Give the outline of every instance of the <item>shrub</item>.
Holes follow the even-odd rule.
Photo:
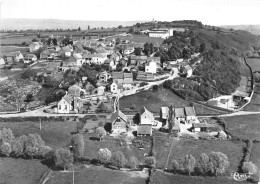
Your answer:
[[[189,176],[190,174],[190,173],[194,171],[195,166],[196,162],[195,158],[190,154],[188,155],[186,155],[183,163],[183,166],[186,172],[188,172]]]
[[[15,139],[15,138],[11,129],[9,128],[3,128],[0,132],[0,141],[4,142],[8,142],[10,145]]]
[[[96,132],[98,135],[100,139],[101,142],[102,138],[106,135],[106,130],[102,127],[98,127],[96,130]]]
[[[11,151],[12,151],[11,146],[8,142],[2,142],[0,146],[0,151],[1,155],[8,156],[10,155]]]
[[[249,162],[243,162],[243,164],[242,169],[244,173],[248,173],[255,174],[257,171],[257,166],[253,163],[251,161]]]
[[[247,146],[245,151],[244,162],[249,162],[250,160],[251,153],[253,146],[253,141],[251,140],[247,140]]]
[[[38,157],[43,158],[49,157],[48,156],[49,154],[52,150],[52,148],[48,146],[41,146],[40,148],[39,146],[38,153]]]
[[[133,155],[130,159],[131,167],[132,168],[136,169],[139,165],[139,160],[134,156]]]
[[[208,173],[209,169],[209,158],[207,154],[206,153],[202,153],[200,156],[199,160],[198,161],[198,169],[200,173],[204,174]]]
[[[85,147],[83,135],[78,133],[78,134],[73,135],[72,139],[71,140],[71,144],[73,148],[73,153],[76,159],[77,158],[82,157],[84,153],[84,145]]]
[[[73,162],[73,157],[72,153],[67,149],[61,148],[57,150],[56,150],[54,158],[55,164],[56,166],[64,169],[65,170],[69,168]]]
[[[76,125],[76,129],[78,133],[79,132],[84,128],[85,124],[84,122],[80,121],[78,121]]]
[[[211,173],[212,174],[216,176],[220,175],[225,173],[226,169],[228,168],[230,164],[228,160],[228,157],[224,154],[220,152],[211,152],[210,156],[209,157],[209,170]]]
[[[27,136],[23,135],[24,136],[21,136],[17,138],[16,139],[13,145],[12,149],[14,156],[18,157],[23,156],[24,156],[25,150],[25,143],[27,140]]]
[[[180,166],[177,160],[173,160],[172,163],[172,168],[173,172],[175,172],[179,170]]]
[[[45,146],[45,144],[43,140],[41,139],[40,135],[36,134],[29,134],[25,142],[25,150],[24,154],[30,158],[38,157],[42,156],[39,153],[40,148],[44,146]]]
[[[24,79],[26,79],[35,78],[37,74],[36,71],[35,71],[31,69],[27,69],[21,74],[21,78]]]
[[[126,163],[125,155],[120,151],[117,151],[113,153],[111,159],[112,164],[117,167],[119,168],[117,169],[123,168]]]
[[[145,160],[145,165],[150,166],[148,167],[155,168],[156,166],[156,161],[155,157],[146,157]]]
[[[98,155],[98,160],[102,163],[107,164],[110,160],[112,155],[111,151],[106,148],[103,149],[102,147],[100,150],[99,148]]]

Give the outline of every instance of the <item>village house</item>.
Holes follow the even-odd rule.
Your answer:
[[[32,42],[29,46],[30,53],[31,52],[33,52],[38,50],[39,48],[40,50],[41,45],[37,42]]]
[[[111,78],[111,74],[106,71],[102,72],[98,74],[96,75],[98,76],[96,76],[99,81],[102,82],[108,82],[108,78],[109,80]]]
[[[24,63],[34,62],[37,61],[37,56],[34,54],[28,54],[24,56]]]
[[[137,65],[144,64],[147,60],[147,56],[141,56],[131,55],[130,57],[130,61],[131,65]]]
[[[168,117],[169,113],[168,115],[169,111],[169,108],[167,107],[161,107],[160,112],[160,117],[161,121],[165,123],[167,121]]]
[[[92,63],[97,64],[104,64],[105,60],[107,60],[107,56],[106,56],[102,54],[92,54],[88,55],[84,55],[84,60],[85,58],[86,62],[92,64]]]
[[[180,122],[181,122],[185,123],[186,117],[185,113],[184,108],[175,108],[174,111],[174,117]]]
[[[70,57],[71,55],[71,48],[68,46],[64,46],[66,47],[62,47],[58,52],[58,56],[65,57]]]
[[[110,55],[110,59],[112,59],[116,62],[118,62],[122,57],[122,55],[121,54],[117,52],[118,53],[113,53]]]
[[[193,71],[191,67],[189,66],[191,65],[186,65],[182,67],[181,70],[184,75],[185,73],[187,78],[192,76]]]
[[[0,58],[0,65],[4,65],[5,63],[4,59],[1,57]]]
[[[155,74],[157,71],[157,63],[154,61],[152,60],[146,64],[145,67],[145,71],[146,73],[150,73]]]
[[[75,84],[73,85],[68,88],[68,92],[67,95],[73,97],[79,97],[85,94],[85,90],[83,89],[79,86]]]
[[[134,52],[134,47],[132,46],[127,46],[124,50],[124,55],[129,55]]]
[[[119,110],[118,110],[112,114],[111,119],[111,124],[112,129],[111,129],[113,133],[119,133],[126,132],[127,124],[127,118],[125,114],[124,114]]]
[[[56,50],[52,49],[46,49],[48,50],[44,50],[44,51],[40,53],[40,59],[53,59],[58,56],[58,54]]]
[[[140,118],[140,123],[141,127],[143,125],[153,125],[154,121],[154,117],[153,114],[144,107],[142,108],[141,108],[139,112]]]
[[[193,123],[192,126],[191,130],[193,131],[191,132],[205,132],[218,131],[218,129],[216,125],[215,124],[203,123]]]
[[[109,67],[110,69],[115,70],[116,68],[116,66],[114,60],[110,59],[109,59],[105,61],[104,64],[104,65]]]
[[[78,54],[74,54],[70,56],[69,61],[70,62],[75,64],[72,66],[76,66],[81,67],[84,62],[84,59],[83,59],[81,54],[77,53]]]
[[[83,45],[77,44],[76,44],[74,50],[75,55],[76,54],[78,54],[76,53],[83,54],[85,50],[84,49],[82,46]]]
[[[112,72],[112,76],[113,80],[114,81],[118,84],[117,85],[123,86],[123,84],[132,84],[133,82],[133,74],[131,73],[115,72]]]
[[[70,96],[66,94],[57,104],[58,110],[57,108],[57,113],[71,113],[69,112],[73,111],[73,97],[70,97]]]
[[[196,115],[194,107],[186,107],[184,108],[186,117],[186,121],[194,121],[196,119]]]
[[[22,60],[23,60],[24,57],[20,51],[16,51],[14,52],[10,52],[7,54],[6,55],[6,61],[9,62],[18,62]]]
[[[108,87],[109,91],[112,93],[117,93],[118,92],[118,88],[117,84],[113,81]]]

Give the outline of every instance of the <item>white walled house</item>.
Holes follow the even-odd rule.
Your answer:
[[[188,65],[187,65],[183,67],[183,73],[186,74],[188,75],[186,76],[187,78],[192,76],[193,71],[191,67]]]
[[[139,113],[140,115],[140,125],[153,125],[154,122],[154,118],[153,114],[144,107],[142,108],[141,109]]]
[[[87,63],[93,64],[91,63],[98,64],[105,64],[103,63],[107,60],[107,56],[106,56],[102,54],[92,54],[84,56],[85,59]]]
[[[84,62],[85,62],[84,59],[83,59],[81,54],[77,53],[78,54],[74,54],[70,56],[69,61],[75,63],[75,66],[77,66],[81,67]]]
[[[63,97],[62,98],[58,103],[57,106],[58,107],[57,112],[60,113],[71,113],[69,112],[73,110],[72,102],[73,104],[73,98],[69,96],[67,94]]]
[[[114,82],[110,84],[109,89],[111,93],[117,93],[118,92],[118,88],[117,84],[113,81]]]
[[[37,56],[34,54],[28,54],[24,56],[24,63],[28,63],[32,61],[34,62],[37,61]]]
[[[145,65],[145,72],[148,73],[154,73],[152,74],[156,73],[157,67],[157,63],[154,61],[149,61],[151,62],[147,62],[149,63]]]

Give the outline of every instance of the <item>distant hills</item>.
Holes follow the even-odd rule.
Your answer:
[[[260,24],[258,25],[232,25],[220,26],[226,28],[231,29],[231,28],[235,30],[244,30],[256,35],[260,35]]]
[[[2,19],[1,22],[1,29],[15,30],[36,29],[76,29],[80,26],[82,30],[89,28],[87,27],[90,26],[90,28],[99,27],[105,27],[103,28],[112,27],[118,27],[119,25],[126,26],[131,26],[139,22],[140,23],[145,22],[147,21],[90,21],[72,20],[68,20],[48,19]]]

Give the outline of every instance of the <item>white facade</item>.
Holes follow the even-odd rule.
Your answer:
[[[114,81],[110,86],[110,92],[115,93],[119,92],[118,91],[118,87],[116,83]]]
[[[70,57],[71,56],[71,52],[65,52],[65,57]]]
[[[104,64],[104,63],[107,58],[108,57],[92,57],[91,62],[91,63],[98,64]]]
[[[63,98],[58,102],[57,106],[58,104],[58,107],[57,112],[60,113],[70,113],[71,109],[72,111],[72,106],[71,105],[68,101]]]
[[[145,72],[148,73],[156,73],[157,67],[157,65],[155,61],[150,61],[145,67]]]

